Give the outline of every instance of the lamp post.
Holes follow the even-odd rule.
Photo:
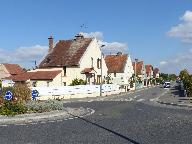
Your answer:
[[[101,54],[100,67],[101,71],[101,75],[100,88],[100,98],[102,95],[102,80],[103,82],[102,75],[102,71],[103,73],[102,66],[102,60],[103,54],[101,48],[105,46],[105,45],[102,44],[100,48]]]
[[[135,91],[136,89],[136,68],[138,60],[139,59],[135,59]]]

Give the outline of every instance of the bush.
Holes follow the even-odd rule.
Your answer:
[[[27,109],[23,104],[19,103],[14,103],[13,101],[9,101],[5,100],[3,104],[3,105],[0,106],[0,115],[15,116],[13,115],[19,114],[23,114],[27,112]]]
[[[27,101],[31,99],[31,91],[27,86],[27,85],[22,84],[19,84],[15,85],[12,87],[3,88],[2,93],[0,95],[1,99],[5,96],[6,91],[11,91],[13,95],[13,97],[12,101],[14,101],[16,103],[22,103]],[[1,103],[1,100],[0,101]]]
[[[77,79],[77,78],[71,81],[73,82],[69,85],[71,86],[80,85],[86,85],[86,81],[85,81],[81,79]]]
[[[28,108],[27,109],[31,110],[35,112],[44,112],[54,110],[62,110],[63,108],[63,103],[62,101],[52,100],[49,100],[45,101],[29,101],[24,105]]]

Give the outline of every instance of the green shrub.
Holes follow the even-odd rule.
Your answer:
[[[76,79],[72,80],[72,84],[71,82],[70,86],[81,85],[86,85],[86,81],[83,81],[85,80],[74,78]]]
[[[63,108],[63,103],[62,101],[52,100],[49,100],[45,101],[29,101],[24,105],[28,108],[27,109],[31,110],[35,112],[44,112],[54,110],[62,110]]]
[[[0,107],[0,115],[15,116],[13,115],[19,114],[23,114],[27,112],[27,109],[23,104],[19,103],[14,103],[13,101],[9,101],[5,100],[4,102]]]
[[[2,93],[1,92],[0,96],[2,99],[5,95],[6,91],[11,91],[13,95],[13,97],[12,101],[16,102],[17,103],[22,103],[31,99],[31,91],[27,86],[27,85],[22,84],[18,84],[16,85],[12,86],[14,87],[9,87],[3,88]],[[0,101],[1,103],[1,99]]]

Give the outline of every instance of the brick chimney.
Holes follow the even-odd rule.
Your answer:
[[[49,42],[49,48],[48,52],[50,53],[53,49],[54,45],[53,41],[53,37],[51,36],[48,38]]]

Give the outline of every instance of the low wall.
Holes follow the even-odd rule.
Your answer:
[[[100,96],[100,85],[80,85],[76,86],[71,86],[53,87],[32,87],[31,90],[36,90],[39,92],[39,96],[36,98],[39,100],[56,99],[63,99],[80,98],[95,97]],[[118,94],[121,92],[119,88],[119,85],[111,84],[103,84],[102,87],[102,96],[107,96],[113,94]]]

